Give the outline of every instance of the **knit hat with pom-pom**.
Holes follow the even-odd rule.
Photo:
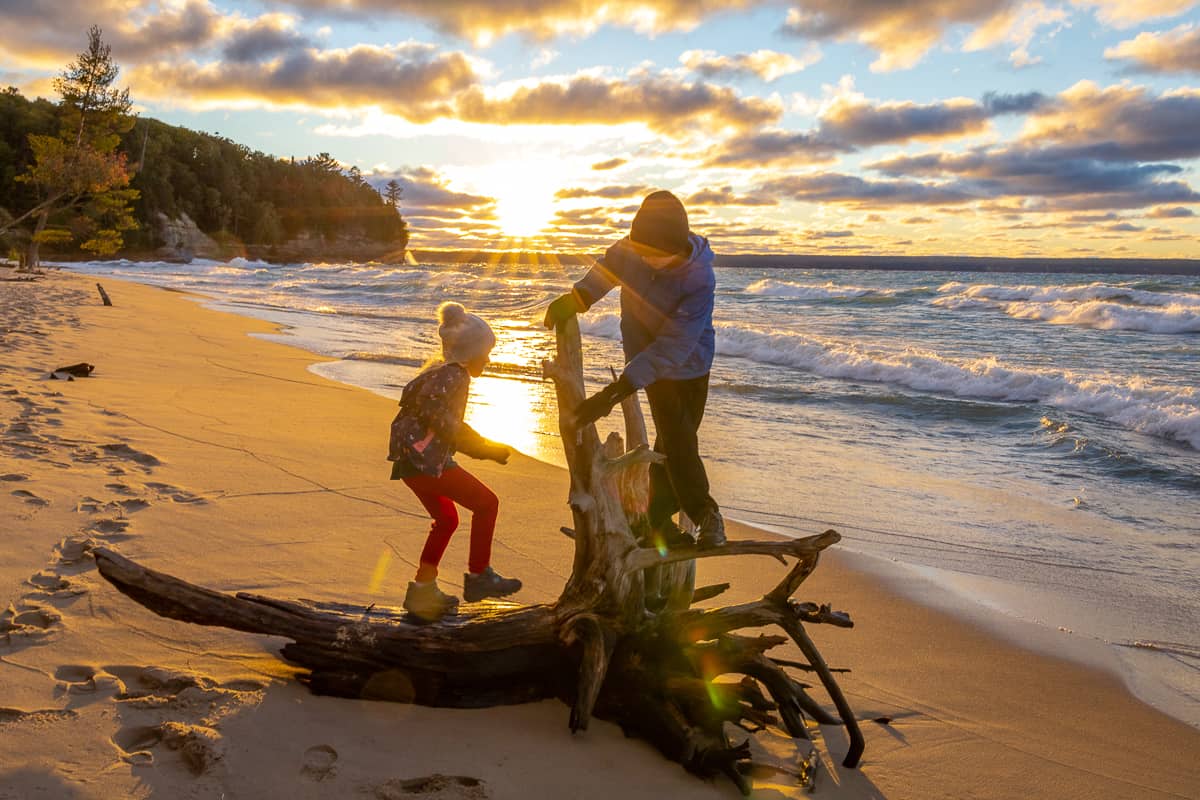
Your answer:
[[[443,357],[446,362],[451,363],[456,362],[463,363],[488,355],[495,344],[495,336],[490,326],[479,316],[468,313],[459,302],[445,302],[438,307],[439,334],[442,341]]]

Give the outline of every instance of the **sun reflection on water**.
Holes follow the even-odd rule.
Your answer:
[[[552,462],[560,461],[558,440],[548,433],[557,433],[556,410],[548,403],[544,389],[540,384],[527,380],[485,375],[472,381],[466,421],[485,437],[503,443],[537,459]]]

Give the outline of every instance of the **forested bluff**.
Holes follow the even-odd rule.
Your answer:
[[[408,229],[394,202],[384,198],[354,167],[345,170],[327,154],[301,159],[283,159],[256,151],[228,139],[142,117],[121,138],[120,149],[134,169],[130,187],[139,193],[132,206],[138,227],[125,233],[124,245],[114,257],[174,259],[248,257],[276,261],[340,258],[344,259],[401,261],[408,243]],[[17,214],[38,203],[32,185],[15,179],[29,168],[33,156],[29,143],[30,134],[54,135],[59,127],[58,104],[41,98],[30,100],[11,87],[0,91],[0,218]],[[93,257],[72,244],[43,247],[46,258],[69,259]],[[0,248],[0,258],[21,245],[10,235]]]

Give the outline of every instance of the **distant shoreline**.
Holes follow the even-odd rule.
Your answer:
[[[714,263],[717,268],[747,268],[793,270],[815,269],[836,270],[925,271],[1000,273],[1050,273],[1200,276],[1200,259],[999,257],[965,256],[797,255],[718,255]],[[586,266],[596,257],[590,254],[565,254],[518,251],[454,251],[410,250],[406,253],[418,263],[443,264],[468,263],[491,263],[497,266],[533,265]],[[100,260],[158,261],[188,263],[185,259],[159,258],[140,253],[105,259],[84,259],[77,256],[48,256],[46,262]],[[359,261],[330,253],[323,258],[315,257],[308,260]],[[400,258],[371,263],[397,264],[413,263]],[[298,263],[294,261],[268,260],[267,263]]]

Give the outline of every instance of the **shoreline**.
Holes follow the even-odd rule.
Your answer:
[[[0,647],[0,705],[26,714],[5,716],[0,762],[21,768],[0,773],[0,798],[47,785],[71,786],[80,797],[118,796],[132,786],[147,784],[173,797],[206,787],[256,796],[308,791],[296,764],[323,745],[341,754],[341,767],[325,788],[347,794],[397,775],[395,737],[404,736],[402,776],[441,772],[478,776],[501,798],[538,790],[583,797],[732,796],[730,788],[701,783],[605,724],[574,740],[566,732],[566,707],[553,703],[469,713],[312,697],[274,653],[279,643],[220,629],[205,629],[155,617],[103,584],[83,564],[64,566],[68,543],[53,543],[81,525],[95,538],[111,537],[146,564],[222,591],[249,590],[287,597],[359,597],[393,541],[397,555],[414,556],[425,533],[421,509],[384,480],[381,440],[393,403],[368,391],[322,379],[308,368],[323,357],[252,335],[276,331],[273,324],[212,309],[159,288],[108,279],[116,308],[101,309],[90,277],[60,273],[20,291],[67,294],[54,303],[32,301],[6,336],[15,357],[0,373],[25,401],[4,400],[10,420],[24,422],[32,449],[4,451],[4,473],[27,475],[18,484],[45,504],[9,489],[0,499],[17,519],[10,564],[0,569],[0,584],[17,603],[53,609],[58,617],[16,651]],[[838,553],[824,561],[797,598],[832,602],[856,619],[854,631],[816,631],[829,662],[854,669],[843,686],[860,718],[891,717],[889,726],[867,723],[867,760],[859,773],[828,766],[815,797],[876,797],[1188,797],[1200,784],[1200,734],[1138,701],[1113,676],[1023,649],[934,608],[910,602]],[[520,456],[507,467],[471,464],[503,497],[497,556],[529,580],[521,602],[552,601],[570,568],[571,551],[548,519],[567,519],[565,472]],[[112,681],[133,684],[129,663],[200,672],[225,714],[186,720],[226,737],[225,769],[192,775],[166,747],[137,748],[125,730],[148,724],[140,715],[167,712],[122,706]],[[698,581],[732,580],[731,603],[760,591],[767,560],[714,559],[701,562]],[[46,381],[41,367],[69,356],[97,363],[97,376],[65,385]],[[28,575],[50,571],[87,589],[87,601],[42,597]],[[102,509],[123,499],[146,499],[149,507],[113,516],[86,510],[89,497]],[[65,768],[45,752],[56,736],[73,743],[78,756]],[[832,754],[846,746],[838,728],[815,731]],[[447,556],[448,575],[462,559],[466,546],[459,536]],[[396,602],[402,573],[389,578],[383,602]],[[608,779],[580,778],[599,763],[614,770]],[[530,748],[502,733],[515,725],[537,746]],[[797,788],[766,783],[781,796],[803,796]],[[421,725],[421,741],[404,734],[404,722]],[[1022,758],[1022,774],[1012,774],[1012,756]],[[161,708],[184,713],[169,697]],[[77,716],[47,717],[56,708]]]

